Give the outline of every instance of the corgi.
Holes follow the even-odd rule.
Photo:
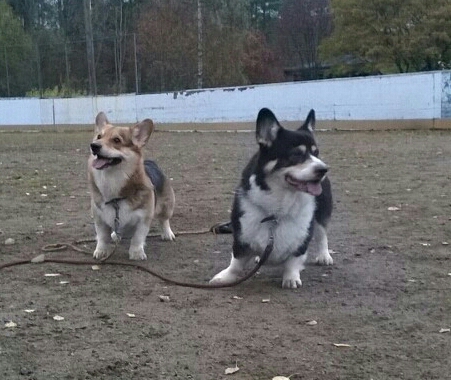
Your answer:
[[[131,235],[131,240],[129,250],[129,259],[134,260],[147,260],[144,248],[147,235],[154,215],[159,221],[162,231],[161,236],[163,240],[174,240],[175,236],[171,229],[169,221],[173,214],[175,198],[173,189],[169,181],[154,161],[143,159],[143,148],[152,134],[154,127],[152,120],[147,119],[131,127],[115,127],[110,124],[105,114],[101,111],[97,116],[95,122],[95,136],[90,146],[91,154],[88,161],[88,179],[91,196],[91,208],[94,220],[97,244],[92,257],[99,259],[104,259],[108,257],[108,246],[111,241],[118,241],[121,235]]]
[[[212,278],[209,283],[218,284],[232,283],[237,280],[254,257],[263,254],[271,235],[274,240],[274,248],[265,263],[283,266],[282,287],[295,289],[303,285],[299,274],[304,268],[310,241],[313,241],[307,255],[313,255],[316,263],[326,265],[334,264],[329,252],[326,229],[332,213],[332,195],[330,182],[326,174],[329,168],[319,157],[319,149],[314,137],[315,119],[315,111],[311,110],[302,126],[296,130],[288,130],[281,126],[273,112],[266,108],[259,111],[256,123],[256,140],[260,147],[243,171],[240,184],[236,190],[231,215],[231,224],[233,235],[233,250],[230,265]]]

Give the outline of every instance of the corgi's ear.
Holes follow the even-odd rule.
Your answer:
[[[259,111],[257,118],[256,125],[256,137],[257,143],[263,146],[270,147],[275,139],[277,138],[278,131],[282,128],[279,123],[272,111],[266,108],[264,108]]]
[[[106,125],[109,124],[107,117],[104,112],[99,112],[95,120],[95,133],[97,133],[101,132]]]
[[[315,111],[312,109],[311,109],[305,121],[301,127],[297,130],[304,130],[312,132],[314,131],[315,127],[316,118],[315,117]]]
[[[141,148],[142,147],[146,144],[152,133],[154,129],[154,125],[152,120],[150,119],[146,119],[141,122],[132,127],[131,126],[132,138],[132,143]]]

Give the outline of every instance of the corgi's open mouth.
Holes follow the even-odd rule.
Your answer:
[[[95,169],[100,170],[107,168],[107,167],[116,165],[122,162],[122,159],[118,157],[113,157],[113,158],[101,156],[102,155],[97,154],[95,159],[93,160],[92,165]]]
[[[285,177],[286,182],[295,188],[296,190],[305,192],[314,196],[318,196],[322,193],[322,189],[321,182],[319,181],[300,181],[288,174]]]

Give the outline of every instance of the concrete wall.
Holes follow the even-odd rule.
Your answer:
[[[92,125],[98,111],[104,111],[113,123],[132,123],[147,118],[152,118],[157,124],[180,123],[202,124],[215,123],[243,123],[254,122],[258,110],[263,107],[270,107],[281,121],[296,121],[303,120],[311,108],[315,109],[318,120],[329,125],[353,125],[357,122],[375,126],[382,121],[394,121],[407,126],[420,123],[430,124],[434,127],[436,121],[441,121],[441,126],[447,126],[451,120],[451,71],[432,72],[352,78],[225,88],[194,90],[158,94],[85,97],[65,99],[38,99],[34,98],[14,99],[0,99],[0,125]]]

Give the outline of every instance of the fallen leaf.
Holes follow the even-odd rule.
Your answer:
[[[45,255],[43,254],[41,254],[37,256],[31,260],[31,263],[41,263],[45,261]]]
[[[91,269],[95,271],[100,270],[100,266],[96,265],[94,265],[90,268],[93,268]]]
[[[332,344],[336,347],[350,347],[352,346],[348,344],[338,343],[337,343]]]
[[[225,369],[225,373],[226,375],[236,373],[238,370],[239,372],[239,366],[238,368],[236,363],[235,367],[227,368]]]
[[[9,328],[13,328],[17,327],[17,324],[11,321],[5,323],[5,327]]]
[[[57,315],[56,315],[52,318],[57,321],[61,321],[64,320],[64,317]]]
[[[446,333],[451,331],[451,329],[449,328],[441,328],[439,331],[439,333]]]

